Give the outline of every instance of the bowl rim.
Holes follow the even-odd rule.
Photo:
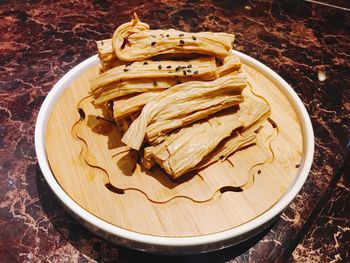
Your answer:
[[[264,74],[271,81],[279,87],[282,92],[288,99],[295,111],[300,123],[303,140],[303,148],[302,157],[298,173],[293,183],[289,187],[282,197],[269,209],[257,217],[243,224],[224,231],[193,237],[167,237],[138,233],[116,226],[101,219],[95,216],[76,203],[63,189],[56,180],[51,170],[46,154],[45,144],[46,130],[50,114],[56,101],[63,92],[71,83],[75,79],[82,73],[90,68],[99,64],[99,60],[97,55],[92,56],[74,67],[57,82],[48,94],[41,107],[36,121],[34,141],[35,141],[35,149],[39,165],[44,177],[51,189],[60,201],[71,210],[71,212],[89,224],[112,235],[135,242],[153,246],[190,247],[220,242],[238,237],[253,231],[272,220],[281,213],[292,201],[296,196],[304,184],[308,176],[312,164],[314,152],[314,134],[310,118],[305,107],[299,97],[286,81],[270,68],[257,60],[239,51],[233,51],[233,54],[237,55],[243,63],[255,68]]]

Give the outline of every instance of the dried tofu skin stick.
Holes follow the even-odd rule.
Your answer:
[[[172,154],[189,140],[195,134],[200,134],[211,127],[211,124],[207,121],[201,121],[189,126],[184,127],[177,132],[172,133],[167,136],[165,141],[157,145],[146,147],[144,150],[143,164],[145,168],[150,169],[156,162],[162,165]],[[210,119],[216,119],[214,117]]]
[[[223,76],[231,73],[240,69],[242,64],[239,58],[231,53],[223,60],[222,65],[217,68],[217,72],[219,76]]]
[[[112,39],[106,39],[104,40],[96,41],[98,55],[102,68],[102,72],[104,72],[113,67],[119,66],[125,64],[126,62],[119,60],[115,55],[112,45]]]
[[[98,54],[102,68],[102,72],[104,72],[111,68],[128,63],[126,62],[118,59],[113,49],[112,44],[112,39],[106,39],[104,40],[96,41]],[[154,59],[161,60],[186,60],[195,59],[200,57],[204,55],[198,54],[163,54],[165,55],[160,55],[154,58]]]
[[[112,39],[104,39],[106,40],[102,40],[96,41],[97,48],[98,54],[102,68],[102,72],[104,72],[113,67],[128,63],[128,62],[123,61],[118,59],[115,54],[112,45]],[[154,60],[186,60],[195,59],[204,56],[200,54],[163,54],[165,55],[161,55],[154,57]]]
[[[244,135],[244,136],[239,133],[236,133],[236,134],[225,139],[223,144],[216,149],[202,160],[195,168],[198,169],[202,169],[219,160],[224,160],[232,154],[243,148],[253,144],[256,143],[256,134],[253,130],[251,133]]]
[[[113,109],[113,116],[115,120],[119,119],[132,113],[137,112],[142,110],[143,106],[160,94],[163,90],[158,90],[156,91],[146,92],[135,95],[131,97],[114,100]]]
[[[122,142],[126,144],[130,147],[137,150],[139,149],[144,139],[146,133],[147,127],[162,111],[166,112],[169,107],[176,110],[181,103],[188,103],[194,100],[200,100],[208,96],[222,95],[236,93],[244,88],[247,84],[247,80],[245,74],[240,74],[238,75],[228,75],[213,81],[203,82],[197,81],[189,82],[177,85],[164,91],[153,100],[146,104],[137,120],[133,122],[129,129],[122,138]],[[196,108],[192,111],[195,112]]]
[[[113,83],[101,90],[101,93],[96,92],[92,95],[96,96],[94,103],[96,105],[100,105],[108,101],[122,97],[131,94],[147,92],[154,92],[164,90],[173,86],[181,82],[173,78],[166,78],[164,79],[155,80],[149,79],[145,80],[141,79],[131,80],[126,81],[116,84]]]
[[[163,116],[161,120],[156,120],[147,127],[146,132],[146,138],[148,142],[153,143],[158,143],[162,141],[164,135],[173,130],[177,128],[182,127],[191,123],[197,120],[205,118],[217,112],[227,108],[235,106],[243,101],[243,96],[239,95],[220,95],[213,97],[209,96],[205,98],[198,100],[191,101],[187,103],[181,103],[177,110],[167,113],[168,116]],[[194,113],[192,109],[196,110]]]
[[[129,65],[121,66],[113,68],[101,74],[92,81],[91,86],[91,91],[98,94],[109,84],[116,82],[124,81],[134,79],[145,79],[168,78],[193,79],[206,80],[211,80],[217,78],[215,59],[210,57],[205,57],[187,61],[155,61],[135,62]]]
[[[238,127],[248,127],[268,114],[270,110],[268,105],[258,102],[248,97],[241,105],[240,109],[237,111],[226,112],[220,116],[213,117],[206,122],[197,123],[190,127],[183,128],[177,133],[171,134],[165,141],[158,145],[145,148],[143,161],[145,166],[150,168],[156,161],[174,179],[196,168],[197,165],[220,144],[220,142],[229,137]],[[236,140],[231,140],[231,143],[236,143],[230,150],[236,150],[248,141]],[[248,118],[244,117],[246,115],[252,115]],[[200,167],[204,167],[202,163]]]
[[[189,74],[196,71],[192,64],[189,63],[185,69],[179,66],[175,69],[181,70],[182,72],[180,75],[183,75],[183,69],[186,70],[186,75],[190,77],[169,78],[153,79],[148,78],[138,79],[132,79],[120,82],[110,84],[102,88],[97,90],[93,93],[95,97],[94,104],[99,105],[110,100],[130,94],[135,93],[152,91],[170,88],[171,87],[182,82],[189,81],[193,79]],[[220,77],[236,71],[237,73],[241,66],[241,63],[238,57],[234,55],[230,55],[224,60],[223,65],[219,66],[216,71]]]
[[[144,79],[146,80],[134,80],[123,82],[120,87],[116,87],[107,91],[102,93],[95,101],[95,104],[101,104],[114,98],[114,118],[117,119],[126,115],[134,112],[141,111],[144,105],[146,104],[164,89],[171,87],[179,83],[179,81],[174,79],[152,80]],[[239,58],[231,54],[216,71],[219,72],[220,77],[232,72],[240,69],[241,65]],[[139,92],[144,92],[141,94],[135,94]],[[126,96],[124,95],[132,94],[132,96]],[[118,97],[124,96],[122,99]]]
[[[121,60],[126,61],[141,61],[158,55],[172,53],[170,54],[196,53],[208,55],[223,59],[227,56],[232,48],[234,38],[234,34],[205,32],[195,33],[188,33],[172,29],[166,30],[139,30],[145,27],[143,27],[141,22],[136,15],[130,22],[124,24],[117,28],[113,35],[112,42],[113,48],[117,57]]]
[[[247,128],[240,132],[237,132],[233,135],[221,142],[219,146],[212,152],[201,161],[196,167],[196,169],[202,169],[219,160],[224,160],[228,158],[228,157],[242,148],[246,147],[255,143],[256,143],[257,134],[257,130],[258,126],[264,122],[269,115],[271,111],[266,111],[266,115],[257,120],[254,125]]]
[[[105,39],[107,40],[102,40],[95,42],[97,43],[98,55],[104,72],[113,67],[114,67],[127,63],[116,58],[112,45],[112,39]],[[221,76],[225,75],[233,71],[237,70],[241,67],[241,63],[238,57],[229,52],[227,57],[223,60],[222,64],[218,69],[217,73]],[[161,60],[167,60],[171,59],[178,60],[185,60],[198,58],[201,55],[197,54],[167,54],[163,55]]]
[[[235,135],[228,138],[221,143],[210,155],[206,156],[196,168],[203,168],[219,160],[224,160],[228,158],[232,154],[242,148],[255,143],[256,139],[257,132],[261,126],[264,121],[269,117],[270,113],[270,107],[263,103],[264,107],[258,107],[252,108],[247,110],[247,114],[240,116],[240,119],[243,123],[243,127],[242,131],[236,133]]]

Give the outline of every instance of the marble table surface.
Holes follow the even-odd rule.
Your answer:
[[[0,230],[0,262],[142,262],[148,260],[155,262],[312,262],[350,262],[350,180],[349,155],[350,91],[350,3],[344,0],[318,2],[314,1],[232,1],[228,0],[184,1],[161,0],[156,2],[139,0],[127,1],[77,0],[63,1],[14,1],[0,0],[0,7]],[[261,61],[273,69],[285,79],[301,98],[311,117],[315,134],[315,158],[310,174],[300,193],[275,223],[259,235],[233,247],[205,254],[186,256],[157,256],[115,246],[95,236],[74,220],[57,201],[44,179],[39,168],[34,149],[34,136],[35,122],[40,106],[55,82],[78,63],[96,53],[94,40],[109,38],[118,24],[129,20],[134,11],[153,28],[175,28],[187,31],[220,31],[236,33],[236,49]]]

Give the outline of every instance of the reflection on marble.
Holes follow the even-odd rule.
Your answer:
[[[154,261],[168,260],[205,261],[263,262],[280,260],[293,250],[294,235],[303,235],[304,225],[319,199],[325,192],[338,168],[344,161],[346,144],[349,137],[350,95],[350,58],[350,12],[301,1],[232,1],[228,0],[184,1],[161,0],[157,2],[137,0],[131,1],[36,1],[0,1],[0,52],[0,178],[1,182],[0,199],[0,258],[6,262],[21,261],[34,261],[109,262],[118,260],[122,262],[150,259]],[[179,258],[154,256],[116,247],[94,236],[72,219],[56,200],[38,170],[33,138],[36,117],[41,104],[54,83],[67,71],[88,57],[96,53],[94,40],[109,38],[117,25],[128,20],[133,12],[137,12],[139,16],[153,28],[173,27],[181,30],[200,31],[204,30],[234,32],[236,36],[236,48],[258,59],[279,73],[296,91],[309,111],[315,131],[315,158],[311,173],[303,189],[277,222],[272,227],[256,237],[236,247],[203,255]],[[309,257],[323,252],[316,247],[323,243],[338,250],[341,258],[348,257],[343,250],[349,233],[346,229],[346,214],[334,216],[338,208],[347,213],[342,207],[346,203],[341,196],[341,184],[349,188],[345,181],[339,181],[331,204],[325,204],[331,212],[325,211],[311,231],[293,253],[294,259]],[[339,228],[331,238],[321,234]],[[335,258],[336,254],[329,252],[330,258]],[[332,223],[327,215],[335,218]],[[338,0],[337,5],[347,2]]]

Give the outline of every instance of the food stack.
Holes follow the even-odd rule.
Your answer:
[[[148,25],[141,22],[135,14],[133,20],[118,27],[114,33],[112,39],[97,41],[98,52],[101,63],[101,74],[90,83],[95,106],[108,106],[123,136],[121,141],[133,149],[143,153],[142,161],[145,168],[149,169],[156,164],[160,165],[174,180],[190,171],[200,169],[220,159],[225,159],[239,149],[254,144],[260,126],[270,114],[270,107],[250,97],[241,95],[247,84],[246,75],[242,72],[240,59],[231,52],[234,39],[233,34],[207,32],[191,33],[171,29],[163,30],[150,30]]]

